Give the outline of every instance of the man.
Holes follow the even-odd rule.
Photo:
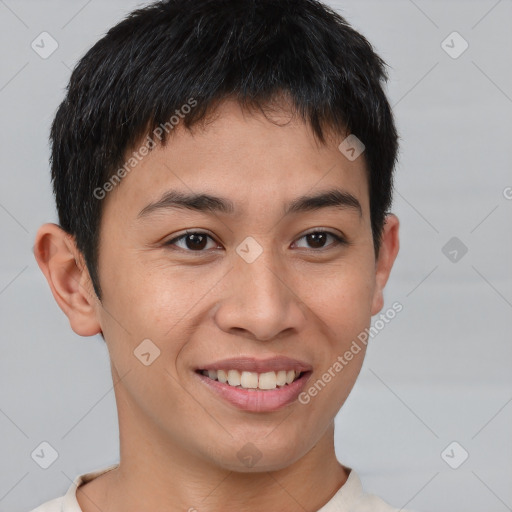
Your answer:
[[[109,350],[119,420],[120,463],[78,476],[66,495],[39,506],[36,512],[235,511],[395,511],[379,497],[364,493],[357,473],[337,460],[334,449],[334,418],[353,388],[364,359],[371,317],[384,309],[383,291],[399,248],[398,218],[389,212],[398,135],[381,83],[386,79],[384,64],[367,41],[330,8],[312,0],[165,0],[133,12],[92,47],[73,71],[67,93],[52,124],[52,177],[60,224],[45,224],[39,229],[33,251],[57,301],[77,335],[102,335]]]

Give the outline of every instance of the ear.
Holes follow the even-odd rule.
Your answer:
[[[59,306],[69,319],[70,325],[74,332],[82,336],[92,336],[102,331],[96,313],[99,301],[94,291],[90,277],[82,255],[76,247],[74,238],[57,225],[52,223],[48,223],[41,226],[37,233],[33,249],[36,260],[47,280],[55,299]]]
[[[399,250],[399,219],[393,214],[388,214],[386,217],[382,235],[382,239],[378,257],[376,261],[375,276],[375,286],[372,304],[371,315],[375,315],[382,309],[384,302],[383,291],[388,279],[393,265]]]

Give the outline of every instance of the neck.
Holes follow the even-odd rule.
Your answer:
[[[280,470],[242,473],[226,470],[195,459],[190,453],[185,453],[178,448],[173,451],[173,456],[164,460],[159,456],[149,456],[147,446],[130,443],[122,453],[119,467],[111,472],[108,490],[108,502],[112,509],[133,512],[145,509],[150,510],[187,511],[191,512],[244,511],[278,510],[282,512],[295,512],[299,510],[317,510],[327,503],[348,478],[348,470],[338,462],[335,456],[333,439],[334,429],[332,425],[313,449],[292,465]]]
[[[77,499],[83,512],[115,512],[121,509],[125,512],[138,512],[142,510],[159,510],[187,512],[212,512],[222,510],[226,512],[276,510],[283,512],[295,512],[299,510],[318,510],[330,500],[348,478],[349,469],[339,463],[336,459],[334,445],[334,422],[332,422],[311,450],[287,467],[276,470],[239,472],[223,468],[202,456],[184,448],[185,443],[170,443],[168,433],[161,432],[153,425],[126,416],[126,410],[118,410],[120,429],[120,466],[78,488]]]

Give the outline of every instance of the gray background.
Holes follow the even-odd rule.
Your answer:
[[[398,299],[405,309],[372,340],[359,380],[337,419],[336,448],[340,460],[360,473],[365,489],[396,505],[420,511],[500,512],[512,509],[512,350],[511,335],[512,281],[511,191],[512,183],[512,1],[350,0],[330,3],[370,40],[391,67],[388,91],[402,139],[393,211],[401,218],[401,250],[387,288],[385,310]],[[57,222],[50,187],[47,141],[49,126],[75,62],[105,31],[141,2],[114,0],[0,0],[0,104],[1,108],[0,197],[0,318],[2,329],[2,355],[0,359],[0,511],[24,512],[65,492],[76,475],[118,462],[117,416],[106,348],[100,337],[83,338],[73,334],[32,255],[35,233],[42,222]],[[48,31],[60,46],[51,56],[43,60],[30,46],[42,31]],[[46,470],[35,463],[30,454],[45,440],[58,451],[58,459]],[[458,58],[452,58],[441,45],[454,30],[470,44]],[[457,237],[469,251],[454,263],[441,251],[450,238]],[[455,465],[465,449],[470,457],[455,470],[440,455],[452,441],[459,443],[448,460]],[[454,53],[462,48],[460,40],[447,40]]]

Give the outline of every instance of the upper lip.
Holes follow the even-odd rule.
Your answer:
[[[283,370],[294,370],[300,372],[312,371],[312,366],[302,361],[282,356],[263,359],[259,359],[251,357],[242,357],[226,359],[206,364],[198,368],[198,370],[229,370],[234,369],[240,371],[246,371],[260,373]]]

